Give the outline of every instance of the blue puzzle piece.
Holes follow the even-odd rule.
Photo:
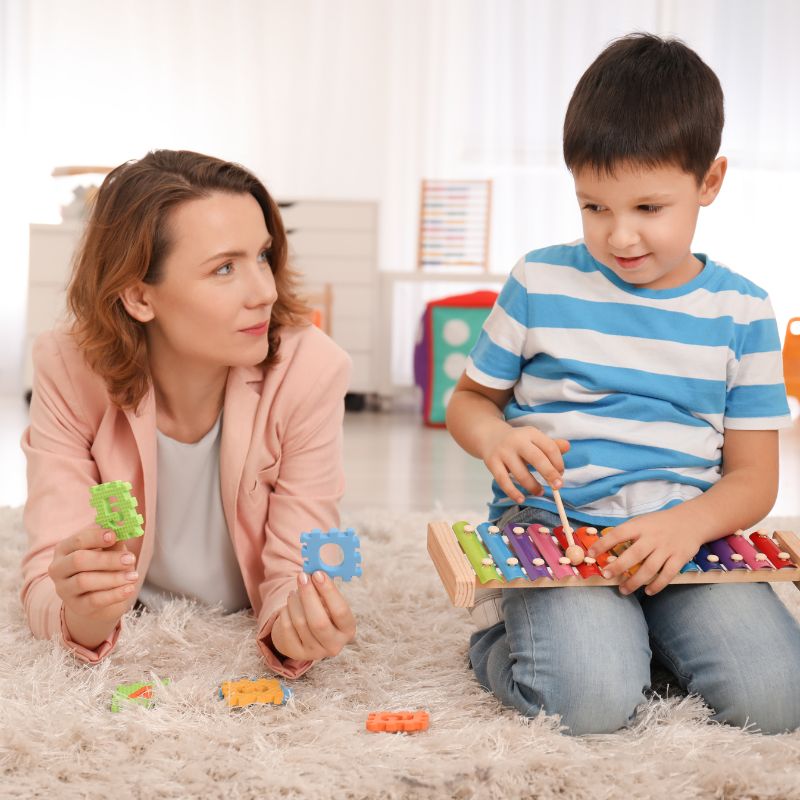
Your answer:
[[[315,528],[310,532],[301,534],[300,539],[302,544],[303,570],[309,574],[319,570],[324,572],[331,577],[340,577],[343,581],[348,581],[355,577],[361,576],[361,556],[358,550],[360,543],[358,537],[351,527],[343,531],[335,528],[325,532]],[[321,546],[330,544],[337,545],[342,549],[343,559],[339,565],[330,565],[322,559],[320,551]]]

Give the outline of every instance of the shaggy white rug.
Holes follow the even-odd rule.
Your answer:
[[[334,660],[320,664],[294,685],[295,697],[285,708],[261,707],[234,713],[214,697],[221,680],[264,672],[252,640],[253,622],[246,614],[228,616],[184,602],[173,602],[164,612],[128,619],[125,636],[111,658],[95,668],[79,665],[54,643],[35,641],[29,636],[18,601],[18,566],[24,540],[20,510],[0,509],[0,797],[97,798],[430,798],[528,797],[533,798],[800,798],[800,733],[770,738],[707,722],[709,712],[697,699],[672,693],[651,700],[633,729],[610,736],[572,738],[558,734],[554,719],[524,720],[478,688],[465,660],[470,627],[464,611],[452,608],[425,551],[426,513],[390,517],[379,511],[365,511],[347,519],[360,533],[365,577],[344,586],[359,619],[358,641]],[[364,728],[369,711],[428,708],[432,727],[424,734],[370,734]],[[157,708],[109,712],[109,700],[115,685],[156,677],[172,680],[157,691]],[[800,615],[800,593],[789,584],[780,592],[795,614]],[[480,514],[437,512],[434,517],[479,519]]]

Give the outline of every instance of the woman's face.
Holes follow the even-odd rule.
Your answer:
[[[183,363],[213,366],[246,366],[258,364],[266,358],[268,351],[267,332],[272,308],[278,297],[270,263],[272,244],[261,207],[252,195],[216,192],[207,197],[183,203],[171,212],[168,223],[171,247],[163,265],[161,280],[157,284],[145,285],[144,292],[153,316],[146,324],[149,348],[166,348]]]

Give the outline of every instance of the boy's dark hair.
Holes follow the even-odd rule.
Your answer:
[[[693,50],[677,39],[664,39],[648,33],[635,33],[613,41],[586,70],[575,88],[566,113],[563,137],[563,151],[566,164],[573,173],[588,166],[601,174],[611,174],[625,160],[649,167],[673,164],[694,175],[699,186],[719,150],[724,119],[723,94],[718,78]]]

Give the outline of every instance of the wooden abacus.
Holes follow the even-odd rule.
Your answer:
[[[625,580],[603,578],[600,569],[624,550],[627,545],[619,545],[595,560],[585,557],[575,566],[566,555],[568,548],[577,547],[584,553],[608,528],[600,532],[590,527],[581,527],[573,531],[567,526],[559,526],[552,531],[541,525],[507,525],[503,531],[487,522],[474,527],[463,521],[451,525],[442,521],[435,521],[428,524],[427,544],[429,553],[453,604],[462,607],[473,606],[476,588],[551,588],[583,586],[616,586]],[[761,530],[748,535],[738,532],[703,545],[698,553],[670,583],[675,584],[708,583],[742,583],[771,581],[792,581],[800,590],[800,540],[792,531],[775,532],[771,537]]]

